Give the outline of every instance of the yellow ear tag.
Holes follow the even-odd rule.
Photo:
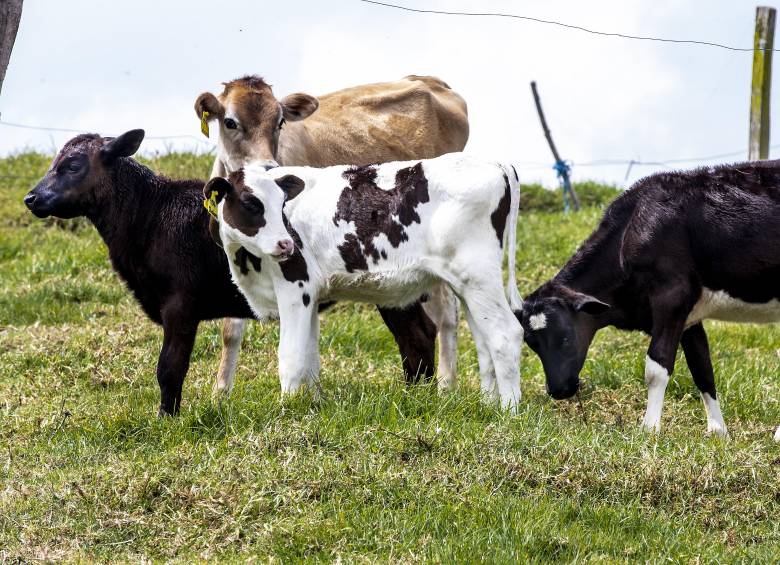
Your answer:
[[[209,112],[204,110],[202,113],[201,120],[201,131],[208,139],[209,135],[209,127],[207,119],[208,119],[209,113]]]
[[[218,219],[218,207],[216,199],[217,191],[212,191],[208,199],[204,199],[203,204],[206,209],[210,215],[216,219]]]

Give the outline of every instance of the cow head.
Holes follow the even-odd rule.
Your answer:
[[[144,137],[144,130],[135,129],[114,138],[104,138],[96,134],[85,134],[77,136],[68,141],[54,159],[47,173],[31,191],[25,196],[24,201],[33,214],[41,218],[51,216],[62,218],[71,218],[89,214],[96,209],[110,180],[112,170],[117,167],[123,157],[129,157],[137,151]]]
[[[319,103],[315,97],[300,93],[291,94],[279,101],[274,95],[271,87],[262,78],[255,76],[247,76],[225,83],[223,92],[218,96],[208,92],[202,93],[195,101],[195,112],[202,120],[205,112],[207,121],[217,121],[219,126],[218,149],[217,158],[223,162],[229,173],[252,164],[268,169],[279,165],[276,160],[280,134],[284,123],[303,120],[317,110]]]
[[[608,305],[591,296],[580,293],[560,283],[549,281],[526,298],[523,304],[521,320],[524,331],[524,339],[531,349],[539,355],[545,372],[547,391],[555,399],[569,398],[575,394],[579,387],[579,375],[585,360],[589,346],[598,327],[595,317],[609,309]]]
[[[295,245],[287,228],[283,210],[285,202],[296,197],[304,189],[304,181],[293,175],[286,175],[275,178],[262,167],[253,165],[231,173],[228,179],[217,177],[210,180],[204,187],[204,195],[207,200],[215,193],[217,203],[221,238],[224,244],[232,243],[242,246],[255,256],[267,256],[279,262],[287,261],[295,252]]]

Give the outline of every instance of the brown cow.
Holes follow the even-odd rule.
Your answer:
[[[307,94],[296,93],[277,100],[270,85],[258,76],[247,76],[225,83],[223,92],[218,96],[208,92],[201,94],[195,102],[196,115],[207,123],[217,119],[219,130],[217,156],[210,177],[224,176],[251,163],[271,168],[280,165],[300,165],[320,167],[347,164],[358,165],[391,161],[431,158],[450,152],[462,151],[468,139],[469,128],[465,101],[444,82],[436,77],[410,75],[398,81],[355,86],[316,98]],[[440,334],[439,371],[439,388],[450,388],[454,385],[457,347],[456,338],[457,302],[449,291],[442,289],[433,295],[424,310],[419,302],[403,311],[380,309],[383,318],[398,342],[408,380],[418,374],[431,375],[433,371],[433,340],[428,337],[432,318]],[[227,319],[223,327],[223,353],[215,389],[220,393],[231,389],[245,320]]]

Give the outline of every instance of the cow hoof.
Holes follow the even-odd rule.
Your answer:
[[[218,404],[225,400],[229,397],[231,390],[230,388],[218,385],[215,385],[212,390],[212,401]]]
[[[780,426],[779,426],[776,431],[774,435],[774,441],[776,442],[780,442]]]
[[[718,424],[710,424],[707,428],[706,434],[711,436],[715,436],[723,438],[727,438],[729,434],[725,426]]]
[[[651,423],[643,422],[640,427],[640,430],[645,433],[656,434],[660,433],[660,423]]]

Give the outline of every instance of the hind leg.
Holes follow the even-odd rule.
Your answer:
[[[434,288],[428,301],[423,304],[423,308],[436,326],[439,340],[438,349],[437,381],[439,390],[444,391],[452,390],[456,387],[457,371],[457,332],[459,303],[457,298],[448,285],[441,283]]]
[[[485,345],[489,352],[495,372],[495,381],[502,407],[515,412],[521,397],[519,368],[520,370],[520,352],[523,335],[522,327],[509,307],[498,278],[499,284],[491,284],[486,281],[482,284],[475,284],[466,289],[463,296],[465,304],[471,315],[472,322],[478,333],[482,335]]]
[[[498,391],[495,370],[488,345],[487,346],[486,337],[482,334],[481,329],[474,319],[468,307],[464,306],[464,313],[476,347],[480,374],[480,387],[483,399],[487,403],[492,403],[498,400]]]
[[[707,416],[707,432],[722,436],[728,435],[725,423],[723,419],[715,388],[714,376],[706,333],[701,323],[697,323],[686,330],[682,334],[681,342],[687,363],[695,383],[700,392]]]

